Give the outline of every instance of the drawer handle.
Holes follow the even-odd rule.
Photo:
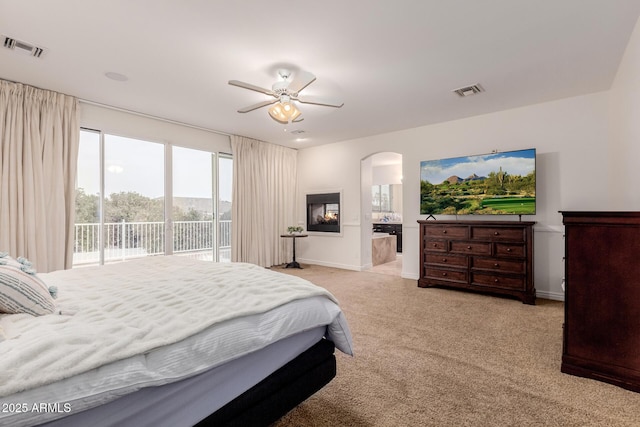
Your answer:
[[[448,273],[444,272],[443,271],[442,276],[447,276],[447,274]]]
[[[507,248],[506,251],[506,252],[510,252],[513,250],[511,248]]]
[[[495,236],[498,236],[499,234],[498,230],[497,232],[496,230],[494,233]]]
[[[438,247],[438,245],[439,244],[435,243],[434,242],[433,247]]]
[[[447,232],[447,230],[443,230],[443,234],[446,234]]]
[[[498,283],[500,281],[497,279],[498,278],[494,279],[494,283]]]
[[[495,262],[494,267],[499,267],[499,265],[500,264],[496,263]]]
[[[467,246],[467,249],[471,250],[473,248],[471,246]]]

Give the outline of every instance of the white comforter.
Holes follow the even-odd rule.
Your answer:
[[[0,343],[0,397],[52,383],[134,355],[143,353],[180,341],[214,324],[223,324],[230,319],[264,312],[292,301],[318,296],[335,302],[335,298],[327,291],[305,280],[248,264],[203,262],[181,257],[148,257],[140,260],[98,267],[88,267],[39,275],[47,284],[58,286],[58,307],[63,314],[34,317],[27,315],[2,315],[0,320],[6,339]],[[283,334],[261,331],[241,343],[234,339],[220,340],[211,367],[269,345],[267,341],[281,338],[319,325],[300,322],[300,326],[293,325],[299,320],[282,320]],[[352,355],[350,334],[341,312],[336,310],[327,332],[341,351]]]

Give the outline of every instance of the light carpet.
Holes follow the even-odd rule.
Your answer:
[[[538,299],[535,306],[525,305],[517,300],[437,288],[422,289],[416,286],[416,281],[387,275],[306,265],[303,270],[273,269],[303,277],[327,289],[337,297],[351,327],[354,339],[355,358],[337,352],[338,374],[333,381],[277,422],[273,427],[372,426],[640,426],[640,394],[604,383],[561,373],[563,302]]]

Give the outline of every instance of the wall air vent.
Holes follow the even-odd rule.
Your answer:
[[[40,47],[35,46],[29,43],[12,38],[8,36],[2,36],[3,42],[4,47],[15,51],[21,53],[26,54],[33,57],[39,58],[45,53],[45,49]]]
[[[452,92],[456,92],[459,96],[464,97],[470,96],[481,92],[484,92],[484,90],[479,84],[475,84],[475,85],[468,86],[453,90]]]

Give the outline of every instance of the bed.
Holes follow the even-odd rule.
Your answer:
[[[176,256],[159,256],[96,267],[87,267],[36,275],[21,267],[51,295],[56,295],[50,314],[38,315],[24,313],[0,314],[0,425],[23,426],[120,426],[269,425],[327,383],[337,374],[334,348],[352,356],[352,340],[347,322],[335,298],[328,291],[300,278],[245,263],[213,263]],[[14,266],[0,265],[0,282],[4,280],[2,274]]]

